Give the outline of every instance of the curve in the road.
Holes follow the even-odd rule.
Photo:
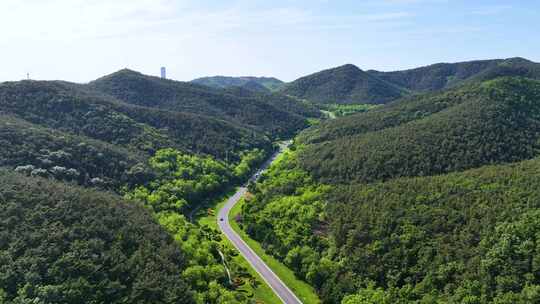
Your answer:
[[[298,298],[264,262],[242,239],[233,229],[229,222],[229,213],[236,203],[244,196],[247,191],[247,187],[242,187],[231,197],[230,197],[224,206],[219,212],[217,220],[219,228],[237,249],[241,254],[259,274],[271,288],[278,297],[286,304],[300,304],[302,303]],[[283,150],[285,146],[281,146],[279,151],[262,167],[254,177],[257,178]]]

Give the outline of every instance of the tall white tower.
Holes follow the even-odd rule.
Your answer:
[[[165,67],[161,67],[161,78],[166,79],[166,69]]]

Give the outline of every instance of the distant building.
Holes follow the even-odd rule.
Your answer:
[[[161,78],[166,79],[166,69],[165,67],[161,67]]]

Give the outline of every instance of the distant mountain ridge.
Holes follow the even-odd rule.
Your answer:
[[[465,82],[488,80],[503,76],[520,76],[537,79],[540,79],[540,64],[531,61],[523,58],[515,57],[517,58],[486,60],[469,61],[454,63],[439,63],[423,67],[408,70],[388,72],[382,72],[371,70],[367,72],[371,75],[409,90],[422,92],[439,90],[459,85]]]
[[[254,90],[260,91],[265,89],[269,91],[276,91],[280,89],[284,84],[284,82],[276,78],[272,77],[258,77],[246,76],[242,77],[220,76],[213,76],[209,77],[204,77],[195,79],[190,82],[194,83],[207,86],[215,88],[243,87]]]
[[[474,82],[489,80],[504,76],[519,76],[534,79],[540,79],[540,64],[520,57],[505,59],[481,60],[453,63],[440,63],[408,70],[387,72],[372,70],[364,71],[351,64],[321,71],[298,79],[285,85],[281,91],[285,94],[323,104],[368,104],[372,103],[379,104],[387,103],[412,94],[438,91]]]

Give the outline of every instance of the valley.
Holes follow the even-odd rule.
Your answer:
[[[207,77],[188,82],[159,78],[124,69],[84,84],[62,81],[0,82],[0,303],[231,303],[339,303],[343,304],[432,303],[536,303],[540,298],[540,279],[538,268],[540,225],[538,221],[540,168],[540,65],[520,57],[433,65],[396,72],[364,71],[350,64],[308,75],[287,83],[271,77]]]

